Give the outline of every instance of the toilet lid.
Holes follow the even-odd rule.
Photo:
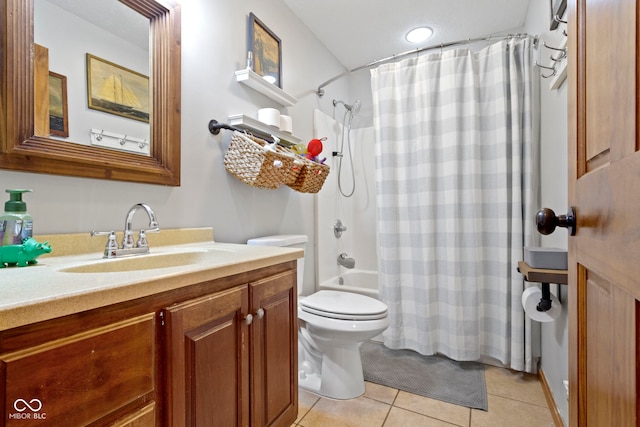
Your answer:
[[[300,305],[303,311],[314,314],[335,319],[352,320],[373,320],[383,318],[387,316],[387,305],[378,300],[364,295],[339,291],[321,290],[305,298],[300,300]]]

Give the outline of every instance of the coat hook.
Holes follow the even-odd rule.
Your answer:
[[[543,41],[543,46],[548,49],[561,52],[561,56],[557,58],[560,59],[562,59],[567,57],[567,49],[565,48],[557,48],[547,45],[545,41]]]
[[[556,67],[550,67],[542,65],[540,65],[536,60],[535,65],[541,68],[551,70],[552,72],[551,74],[547,75],[542,74],[540,75],[544,78],[549,78],[555,76],[557,72],[555,68]]]
[[[96,140],[99,141],[101,141],[103,136],[104,130],[101,130],[100,134],[96,136]]]
[[[553,19],[558,23],[567,24],[567,21],[565,21],[560,18],[558,14],[556,14]]]
[[[125,144],[127,141],[127,135],[124,136],[124,137],[119,140],[120,145],[125,145]]]

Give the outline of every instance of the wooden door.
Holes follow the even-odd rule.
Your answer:
[[[255,315],[250,330],[252,348],[250,358],[251,380],[251,426],[257,427],[266,426],[290,426],[295,420],[297,416],[298,391],[297,372],[297,304],[296,271],[292,270],[250,284],[251,300],[251,312]]]
[[[569,204],[576,207],[577,234],[569,239],[569,364],[570,368],[569,415],[571,426],[635,426],[638,422],[638,358],[640,279],[640,158],[638,138],[638,5],[636,0],[571,0],[569,4],[569,198]]]
[[[166,369],[167,398],[166,409],[166,425],[177,426],[218,427],[245,426],[249,425],[248,332],[244,319],[248,311],[248,287],[242,286],[171,306],[163,312],[166,324],[166,346],[167,350]]]

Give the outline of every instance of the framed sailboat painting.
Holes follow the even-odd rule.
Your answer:
[[[148,123],[150,110],[149,103],[149,77],[111,62],[87,53],[87,76],[88,108],[109,113]]]
[[[49,115],[50,131],[51,135],[63,137],[68,137],[69,135],[67,96],[67,77],[63,75],[50,71],[49,72]]]

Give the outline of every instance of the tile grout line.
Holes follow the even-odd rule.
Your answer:
[[[498,394],[492,393],[487,392],[487,395],[491,395],[497,397],[509,400],[515,402],[521,403],[537,407],[549,409],[547,405],[538,404],[530,401],[526,401],[511,397]]]

